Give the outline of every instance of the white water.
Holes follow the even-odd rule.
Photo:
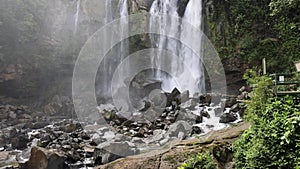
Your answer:
[[[104,95],[110,93],[110,85],[109,83],[110,79],[109,79],[112,72],[112,66],[107,57],[104,57],[103,62],[103,67],[101,71],[103,73],[102,76],[102,81],[101,86],[99,91],[97,91],[98,95],[100,93]],[[112,0],[105,0],[105,10],[104,25],[108,24],[113,21],[112,3]],[[112,36],[107,33],[106,33],[104,38],[104,42],[110,44],[111,44],[111,40]]]
[[[126,37],[127,36],[129,32],[128,31],[128,17],[127,17],[129,13],[128,12],[128,5],[127,0],[120,0],[119,5],[119,9],[121,21],[120,29],[121,27],[121,33],[122,37]],[[121,61],[126,58],[127,54],[128,56],[128,51],[129,47],[127,42],[129,42],[126,40],[122,40],[120,46],[120,51],[119,56],[120,54],[120,59]],[[123,79],[120,77],[123,77],[127,74],[130,67],[131,66],[127,64],[126,66],[125,64],[124,70],[120,71],[121,74],[119,74],[120,79]],[[120,82],[120,84],[124,83],[125,82]],[[126,61],[125,63],[127,63]]]
[[[200,92],[204,92],[205,90],[205,83],[203,66],[200,59],[203,56],[197,56],[190,51],[187,47],[183,46],[181,48],[182,55],[181,55],[184,59],[184,61],[185,65],[189,68],[188,72],[186,68],[180,77],[181,81],[185,82],[183,88],[186,89],[190,90],[191,93]],[[202,5],[202,0],[190,0],[186,8],[183,18],[184,21],[190,23],[195,28],[199,30],[203,30],[203,26]],[[194,35],[193,30],[191,30],[185,27],[182,27],[183,29],[181,33],[181,37],[182,41],[184,39],[188,40],[192,44],[196,44],[199,38],[201,39],[203,37],[194,37]],[[190,72],[194,78],[195,76],[197,84],[196,85],[192,83],[191,77],[187,75],[189,75]],[[202,44],[203,43],[199,44],[200,49],[201,51]]]
[[[103,95],[108,96],[112,93],[111,88],[111,79],[115,71],[116,66],[120,64],[123,59],[128,55],[129,48],[127,39],[120,42],[121,43],[117,46],[117,49],[112,51],[109,56],[104,57],[103,62],[103,66],[101,69],[102,74],[101,85],[100,90],[97,91],[98,94],[102,94]],[[112,0],[105,0],[105,13],[104,24],[108,24],[112,22],[119,17],[121,18],[120,27],[119,25],[120,31],[120,33],[122,37],[126,37],[128,33],[128,18],[126,17],[129,13],[128,8],[128,0],[119,0],[118,4],[118,8],[115,8],[114,3],[113,5]],[[110,40],[114,38],[112,34],[106,33],[105,37],[104,38],[104,42],[110,44],[111,47],[112,45],[112,41]],[[120,71],[119,77],[123,77],[126,73],[126,69]],[[119,87],[123,86],[123,81],[121,81],[117,84],[121,84],[120,85]],[[126,65],[125,68],[129,68],[130,65]],[[119,78],[117,79],[121,79],[123,78]],[[116,9],[116,11],[113,10]]]
[[[76,35],[78,27],[78,23],[80,8],[81,0],[77,0],[76,11],[74,18],[75,22],[74,23],[74,35]]]
[[[179,17],[178,13],[177,12],[177,0],[167,0],[163,1],[159,0],[155,0],[152,5],[150,11],[151,16],[149,25],[151,30],[158,26],[160,34],[165,34],[175,28],[179,26],[177,25],[176,25],[166,18],[162,17],[159,23],[155,23],[155,17],[156,17],[162,14],[167,15],[171,15],[175,17]],[[167,37],[163,37],[161,36],[156,39],[153,37],[149,37],[151,38],[151,42],[154,47],[163,49],[167,49],[173,52],[178,50],[178,45],[177,43],[173,41],[169,41]],[[170,91],[175,87],[179,88],[177,83],[165,75],[163,73],[162,75],[160,71],[156,71],[155,78],[162,81],[162,88],[166,91]],[[153,53],[152,57],[151,62],[153,68],[162,69],[162,67],[166,65],[166,64],[170,64],[171,61],[165,60],[161,52],[159,54],[155,56]],[[174,54],[178,54],[177,52]]]
[[[179,83],[175,83],[168,77],[158,72],[155,77],[163,82],[162,86],[165,91],[170,91],[174,88],[177,87],[180,91],[189,90],[191,94],[198,92],[205,92],[204,74],[203,67],[201,62],[199,56],[195,56],[188,47],[184,47],[178,42],[169,39],[161,36],[157,39],[151,37],[151,42],[154,47],[159,48],[166,49],[178,55],[180,60],[172,60],[166,61],[161,55],[153,56],[152,61],[152,67],[155,67],[159,69],[166,64],[171,64],[172,70],[173,71],[169,73],[177,76],[178,82]],[[178,0],[167,0],[163,1],[159,0],[155,0],[151,7],[150,12],[151,16],[150,21],[150,29],[153,29],[153,26],[159,25],[160,35],[170,31],[174,31],[179,32],[182,41],[184,39],[190,42],[196,42],[193,32],[189,29],[185,27],[182,27],[182,30],[176,29],[183,25],[176,25],[162,16],[160,23],[155,23],[153,17],[163,14],[171,15],[175,17],[179,17],[177,10],[177,4]],[[186,8],[185,14],[182,19],[192,25],[197,29],[202,30],[202,0],[190,0]],[[177,63],[182,63],[181,65],[177,65]],[[199,44],[199,48],[202,44]],[[200,38],[202,37],[195,37]]]

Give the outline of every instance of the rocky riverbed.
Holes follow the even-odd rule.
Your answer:
[[[230,124],[240,122],[240,116],[242,116],[246,107],[246,105],[239,100],[247,99],[248,95],[246,89],[242,87],[240,96],[225,96],[214,94],[194,94],[191,98],[188,91],[180,93],[176,88],[170,93],[159,93],[155,96],[143,99],[139,104],[139,111],[132,113],[130,118],[126,118],[123,113],[117,110],[113,105],[107,104],[98,106],[99,112],[107,122],[107,125],[90,124],[77,121],[69,116],[59,116],[54,113],[37,112],[26,106],[20,106],[4,105],[0,106],[0,118],[1,122],[0,139],[0,168],[26,168],[35,169],[46,168],[50,169],[69,168],[85,168],[92,167],[108,163],[124,156],[129,156],[146,153],[165,148],[170,147],[184,139],[192,138],[196,135],[203,135],[212,130],[217,130],[228,128]],[[159,100],[163,95],[166,99],[164,103],[155,101]]]

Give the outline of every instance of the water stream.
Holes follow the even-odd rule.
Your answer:
[[[74,18],[75,21],[74,24],[75,22],[74,27],[74,35],[76,35],[78,27],[78,21],[79,17],[80,9],[81,0],[77,0],[76,11]]]

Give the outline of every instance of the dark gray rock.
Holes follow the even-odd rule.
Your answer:
[[[238,103],[234,104],[230,109],[230,111],[234,112],[238,112],[240,109],[240,104]]]
[[[179,0],[177,3],[177,12],[180,17],[182,17],[184,15],[186,7],[189,1],[190,0]]]
[[[210,114],[206,111],[202,110],[200,113],[201,116],[208,118],[210,118]]]
[[[22,150],[27,148],[27,144],[29,141],[27,137],[23,134],[18,134],[18,135],[12,138],[11,139],[10,141],[12,145],[12,148]]]
[[[196,134],[200,134],[205,132],[201,129],[201,128],[197,126],[193,126],[192,128],[191,135]]]
[[[195,121],[198,125],[198,123],[202,123],[203,121],[203,116],[201,115],[198,116],[197,115]]]
[[[235,122],[233,121],[237,120],[237,115],[235,113],[231,112],[227,113],[223,113],[225,114],[221,115],[219,122],[222,123],[226,123]]]

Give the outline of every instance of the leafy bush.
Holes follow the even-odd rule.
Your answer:
[[[283,99],[274,99],[270,97],[270,91],[266,84],[268,84],[270,79],[267,77],[253,77],[248,80],[252,83],[256,83],[251,96],[252,96],[251,100],[248,104],[247,115],[247,120],[249,120],[251,124],[250,129],[244,132],[239,140],[234,143],[234,157],[237,169],[272,169],[276,168],[289,169],[300,168],[300,113],[298,105],[297,106],[290,96]]]
[[[248,72],[244,75],[244,79],[247,81],[248,85],[252,86],[252,90],[253,90],[250,94],[251,99],[247,104],[248,106],[246,110],[245,116],[244,118],[249,121],[255,123],[256,119],[261,117],[262,113],[265,109],[265,105],[272,96],[272,90],[270,86],[272,85],[272,80],[270,77],[266,76],[259,76],[260,72],[261,71],[256,71],[253,69],[251,69],[247,71]]]
[[[217,164],[213,159],[212,155],[208,152],[207,152],[203,154],[201,153],[199,153],[191,158],[186,162],[181,165],[182,166],[177,169],[215,169],[217,168]]]

